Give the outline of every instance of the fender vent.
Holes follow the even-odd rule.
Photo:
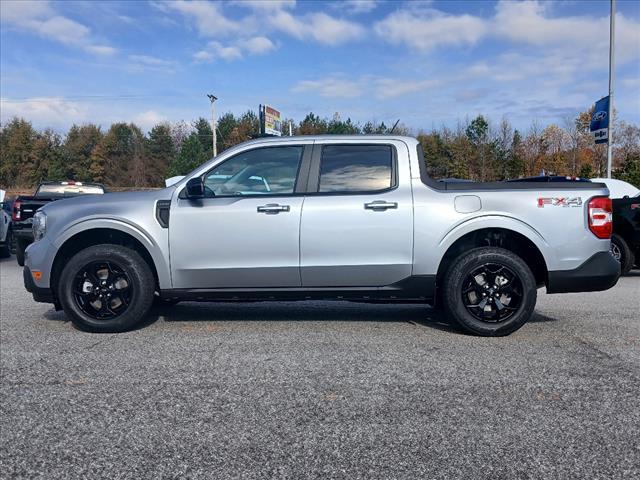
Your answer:
[[[171,200],[159,200],[156,204],[156,218],[158,222],[162,228],[168,228],[169,224],[170,216],[170,210]]]

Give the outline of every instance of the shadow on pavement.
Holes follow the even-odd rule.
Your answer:
[[[154,306],[145,319],[134,330],[143,329],[152,325],[161,319],[168,323],[179,322],[274,322],[278,321],[303,322],[387,322],[391,323],[404,322],[417,326],[466,335],[460,328],[441,311],[419,304],[376,304],[333,302],[317,302],[290,302],[204,303],[187,302],[172,306]],[[68,322],[65,312],[49,309],[43,315],[46,320]],[[544,322],[554,322],[558,319],[535,312],[529,322],[535,323]]]

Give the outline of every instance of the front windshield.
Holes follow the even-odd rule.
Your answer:
[[[36,193],[35,197],[57,197],[72,196],[88,194],[103,194],[104,190],[102,186],[98,185],[58,184],[46,184],[39,187]]]

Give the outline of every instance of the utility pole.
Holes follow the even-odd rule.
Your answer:
[[[614,97],[614,91],[613,86],[615,65],[614,61],[615,45],[615,14],[616,0],[610,0],[610,28],[609,63],[609,98],[608,121],[607,161],[607,178],[611,178],[612,169],[613,127],[613,113],[614,109],[613,105]]]
[[[215,110],[214,102],[217,100],[217,97],[211,94],[207,94],[211,104],[212,116],[212,130],[213,134],[212,139],[213,157],[217,157],[217,135],[216,130],[217,130]]]

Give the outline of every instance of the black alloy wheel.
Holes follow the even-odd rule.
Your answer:
[[[441,286],[443,308],[450,318],[455,321],[469,333],[485,336],[499,336],[508,335],[523,326],[532,317],[537,297],[537,282],[531,270],[525,261],[512,251],[497,247],[478,247],[462,253],[453,260],[442,277]]]
[[[58,278],[53,280],[53,285],[60,304],[75,326],[85,331],[111,333],[129,330],[141,323],[152,305],[157,284],[149,263],[136,251],[126,246],[111,244],[102,244],[88,247],[79,251],[67,261]]]
[[[116,318],[125,312],[129,306],[133,292],[133,285],[122,267],[112,261],[103,261],[101,262],[93,262],[83,267],[75,277],[73,291],[74,299],[79,309],[87,315],[98,320],[104,320]]]
[[[508,320],[519,308],[522,301],[522,283],[518,275],[506,266],[495,263],[486,263],[470,272],[465,279],[462,292],[462,300],[468,312],[480,321],[492,323],[496,323]]]

